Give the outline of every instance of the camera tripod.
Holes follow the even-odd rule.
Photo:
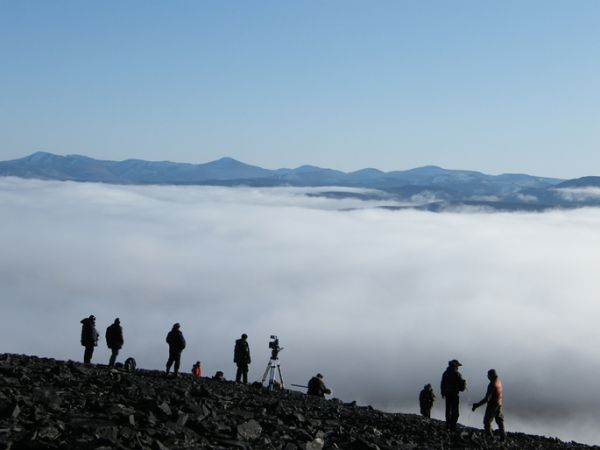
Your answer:
[[[282,376],[281,370],[278,357],[276,355],[272,355],[272,356],[268,363],[262,378],[263,386],[268,376],[268,384],[267,388],[270,390],[274,390],[274,384],[279,383],[281,389],[285,388],[284,387],[284,382]],[[275,380],[278,374],[279,381]]]

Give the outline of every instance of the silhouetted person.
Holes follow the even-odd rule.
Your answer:
[[[430,418],[431,414],[431,410],[434,403],[436,397],[432,388],[431,384],[426,384],[420,392],[419,397],[420,410],[421,414],[425,417]]]
[[[236,340],[235,344],[234,353],[234,362],[237,366],[236,378],[236,382],[239,382],[243,380],[243,384],[247,384],[248,367],[251,362],[250,352],[249,347],[247,340],[247,336],[244,332],[240,339]]]
[[[112,352],[109,362],[109,366],[112,367],[115,365],[116,359],[124,343],[122,329],[119,318],[116,318],[113,324],[107,327],[105,335],[106,341],[108,347]]]
[[[220,381],[225,381],[224,374],[222,371],[217,371],[213,377],[212,378],[213,380]]]
[[[485,433],[489,436],[493,437],[491,426],[492,421],[495,420],[498,426],[501,438],[501,440],[505,440],[504,418],[503,413],[502,384],[495,370],[494,369],[490,369],[487,374],[489,381],[485,397],[479,402],[473,404],[472,409],[474,411],[480,406],[487,403],[483,421]]]
[[[84,363],[87,364],[91,363],[94,347],[97,346],[99,335],[96,329],[95,324],[96,319],[94,315],[90,315],[89,317],[81,320],[82,327],[81,338],[81,345],[85,347],[84,356]]]
[[[455,431],[459,416],[459,393],[466,389],[466,383],[458,369],[462,364],[455,359],[448,362],[448,367],[444,373],[441,382],[441,395],[446,401],[446,409],[445,413],[447,430]]]
[[[200,361],[197,361],[193,366],[191,370],[192,373],[195,378],[200,378],[201,376],[201,365]]]
[[[171,331],[167,334],[166,341],[169,346],[169,358],[166,364],[166,374],[167,376],[174,362],[174,375],[177,376],[179,371],[181,355],[182,351],[185,349],[186,343],[183,335],[180,330],[180,324],[176,322],[173,326]]]
[[[319,373],[310,379],[308,383],[308,387],[307,394],[309,395],[316,396],[324,398],[325,394],[329,394],[332,392],[325,385],[323,381],[323,375]]]

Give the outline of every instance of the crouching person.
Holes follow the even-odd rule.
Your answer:
[[[331,390],[326,387],[323,381],[323,375],[319,373],[310,379],[308,383],[308,387],[307,394],[309,395],[316,396],[324,398],[326,394],[331,394]]]

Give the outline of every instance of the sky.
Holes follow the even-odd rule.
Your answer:
[[[430,382],[439,396],[432,417],[443,419],[443,403],[439,395],[439,382],[449,360],[458,359],[469,389],[462,395],[461,423],[482,428],[483,409],[472,414],[468,406],[485,395],[487,369],[496,368],[503,382],[507,429],[600,444],[597,420],[600,331],[597,327],[600,254],[600,209],[556,210],[544,213],[485,213],[475,211],[437,214],[413,210],[394,211],[375,208],[382,202],[314,197],[316,188],[234,188],[187,186],[130,186],[0,178],[0,283],[2,287],[0,325],[1,351],[81,361],[80,320],[94,313],[101,338],[92,362],[106,364],[110,355],[104,340],[105,329],[119,316],[126,340],[119,361],[133,355],[141,368],[163,369],[169,352],[164,338],[176,321],[189,343],[182,356],[182,370],[187,372],[200,359],[206,376],[222,369],[228,379],[234,378],[233,345],[242,333],[248,333],[252,357],[249,380],[260,380],[269,359],[269,335],[278,335],[283,348],[280,360],[285,383],[304,384],[319,371],[338,398],[391,411],[418,413],[418,391]]]
[[[84,154],[95,158],[120,160],[131,158],[201,163],[227,156],[270,169],[310,164],[348,171],[368,167],[394,171],[432,164],[447,168],[477,170],[492,174],[517,172],[565,179],[598,174],[600,119],[600,3],[594,0],[547,0],[482,2],[478,0],[438,1],[366,1],[344,0],[312,1],[105,1],[101,2],[1,0],[0,5],[0,160],[19,158],[39,150],[62,154]]]

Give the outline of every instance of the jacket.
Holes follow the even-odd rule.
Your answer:
[[[250,352],[248,342],[241,338],[236,341],[234,351],[234,363],[239,364],[251,364],[251,359]]]
[[[96,346],[98,341],[99,335],[92,320],[87,318],[81,320],[82,327],[81,336],[81,345],[87,347],[92,346]]]
[[[122,327],[116,323],[114,323],[108,327],[107,327],[105,335],[106,341],[108,348],[113,349],[121,349],[124,343],[122,331]]]
[[[310,379],[308,383],[308,389],[307,394],[316,396],[320,397],[324,397],[328,390],[325,385],[321,378],[315,376]]]
[[[466,381],[462,377],[459,371],[455,371],[452,367],[448,367],[444,373],[441,382],[441,393],[442,397],[454,396],[458,396],[460,392],[464,391],[466,388]]]
[[[420,407],[425,408],[430,408],[433,406],[435,399],[435,395],[432,389],[422,389],[419,395],[419,399]]]
[[[166,342],[168,343],[170,350],[177,351],[182,351],[186,346],[186,342],[181,331],[177,329],[172,329],[168,334],[166,338]]]

